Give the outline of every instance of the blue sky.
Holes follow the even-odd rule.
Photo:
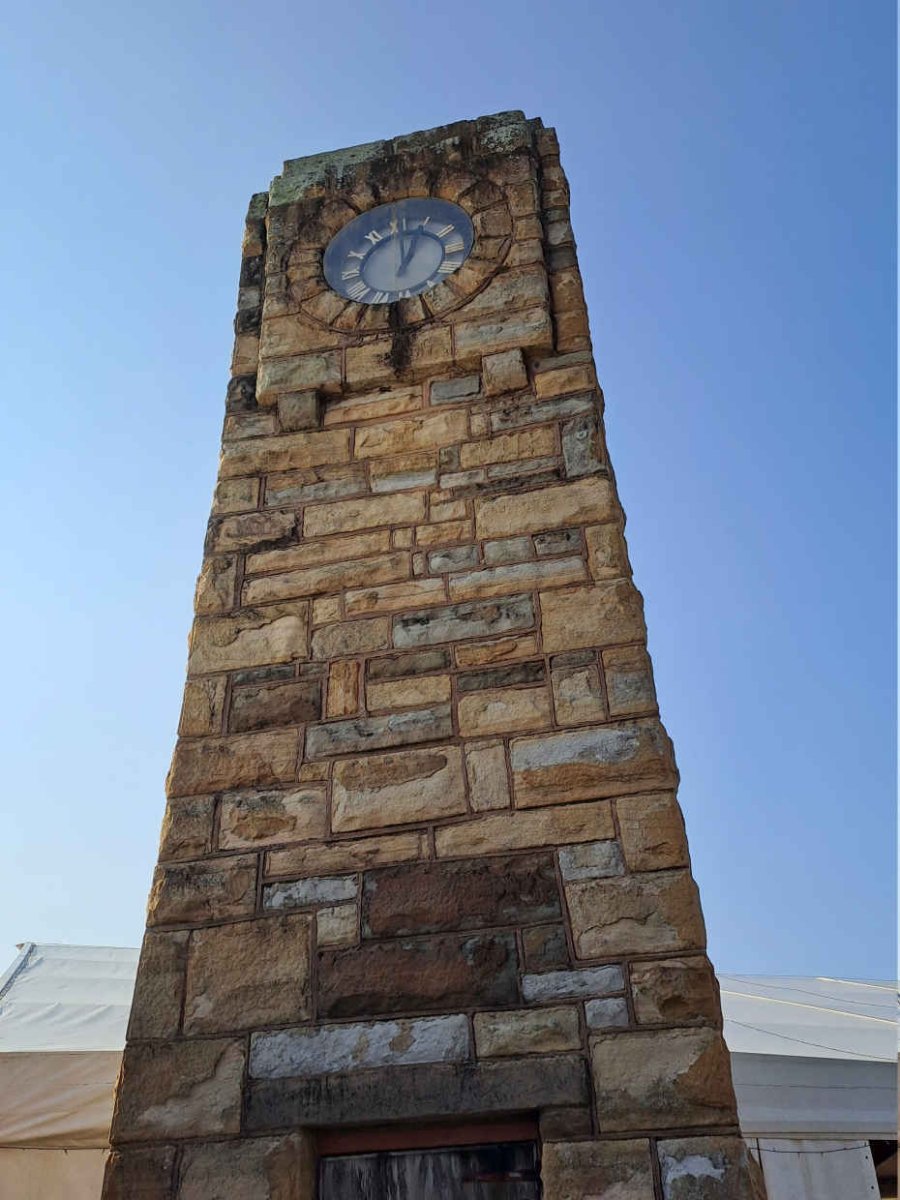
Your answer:
[[[244,208],[251,193],[265,188],[283,160],[513,107],[557,127],[573,194],[573,216],[636,579],[645,595],[662,712],[678,751],[684,807],[716,965],[734,971],[890,977],[894,970],[894,760],[895,24],[890,3],[817,0],[594,0],[341,3],[65,3],[39,1],[7,16],[0,52],[4,136],[3,454],[5,685],[0,706],[5,815],[0,843],[0,967],[20,940],[137,944],[141,931],[181,693],[192,596],[215,471]]]

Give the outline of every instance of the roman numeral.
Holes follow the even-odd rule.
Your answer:
[[[464,250],[464,241],[460,238],[456,238],[445,244],[445,249],[447,253],[462,253]]]
[[[383,239],[383,235],[375,230],[373,230],[365,235],[365,239],[367,240],[374,246]]]
[[[366,257],[366,252],[360,252],[350,250],[352,251],[348,251],[347,258],[355,258],[361,260]]]
[[[442,238],[446,237],[455,230],[455,226],[452,224],[447,224],[437,231],[437,236]]]
[[[444,260],[438,268],[438,274],[448,274],[454,272],[460,265],[459,261],[452,262],[448,260]]]
[[[359,277],[359,267],[354,267],[341,272],[341,278],[345,280]]]
[[[390,293],[380,291],[376,291],[370,303],[386,303],[389,299]]]
[[[369,290],[368,286],[361,279],[350,287],[347,288],[346,293],[348,297],[354,300],[359,301]]]

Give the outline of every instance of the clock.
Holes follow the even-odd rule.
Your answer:
[[[409,198],[376,207],[354,218],[337,233],[326,248],[323,263],[325,279],[332,289],[347,299],[366,304],[387,304],[423,293],[440,284],[463,264],[471,251],[474,240],[473,224],[467,213],[455,203],[435,198]]]

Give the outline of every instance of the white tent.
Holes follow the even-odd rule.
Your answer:
[[[870,1145],[897,1138],[895,988],[894,984],[815,978],[720,975],[726,1037],[731,1053],[742,1131],[763,1165],[771,1200],[869,1200],[880,1195]],[[27,943],[0,982],[0,1200],[97,1200],[115,1087],[137,963],[136,949],[39,945]]]

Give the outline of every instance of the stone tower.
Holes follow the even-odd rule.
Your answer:
[[[712,1200],[752,1195],[751,1170],[738,1130],[718,998],[678,805],[673,751],[658,716],[640,595],[632,584],[620,505],[603,438],[602,409],[556,137],[538,121],[507,113],[291,162],[248,209],[219,474],[197,592],[184,701],[112,1133],[105,1200],[464,1200]],[[425,215],[460,212],[456,226]]]

